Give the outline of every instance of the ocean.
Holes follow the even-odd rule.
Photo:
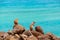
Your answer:
[[[45,34],[48,32],[50,32],[57,36],[58,37],[60,37],[60,1],[58,0],[0,0],[0,31],[7,32],[8,30],[12,30],[13,29],[14,21],[17,17],[18,20],[20,25],[24,25],[22,26],[28,30],[29,30],[30,23],[31,24],[34,20],[36,22],[34,28],[37,26],[40,26],[43,30]]]

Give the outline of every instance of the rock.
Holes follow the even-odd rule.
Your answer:
[[[3,40],[2,36],[1,38],[0,36],[0,40]]]
[[[27,40],[28,36],[24,34],[21,34],[20,37],[21,40]]]
[[[32,35],[28,37],[27,40],[39,40],[34,36]]]
[[[50,33],[45,34],[50,37],[51,40],[58,40],[58,38],[54,35],[49,32]]]
[[[50,40],[48,37],[40,36],[38,36],[38,40]]]
[[[38,32],[33,30],[33,31],[30,32],[36,37],[41,36],[42,36],[42,34]]]
[[[60,38],[57,39],[60,40]]]
[[[11,35],[7,36],[4,40],[20,40],[20,38],[15,35],[16,36]]]
[[[4,32],[0,32],[0,37],[4,35],[6,33]]]
[[[13,35],[10,39],[11,40],[16,40],[16,37],[15,39]]]
[[[9,34],[4,32],[0,32],[0,38],[4,40],[4,38],[6,38]]]
[[[7,33],[10,35],[14,35],[14,34],[10,29]]]
[[[32,35],[31,31],[29,30],[22,33],[26,35],[29,37],[31,35]]]
[[[13,36],[12,35],[8,35],[8,36],[3,39],[6,40],[11,40],[9,39]]]
[[[36,26],[38,27],[35,27],[35,30],[40,33],[43,34],[44,34],[44,33],[40,26]]]
[[[17,34],[14,35],[18,38],[19,38],[21,37]]]

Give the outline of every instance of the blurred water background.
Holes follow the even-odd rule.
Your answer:
[[[35,21],[36,22],[35,26],[40,25],[38,26],[42,26],[41,27],[44,31],[45,33],[50,32],[54,34],[59,37],[60,35],[60,0],[0,0],[0,31],[8,32],[6,31],[11,30],[12,30],[14,23],[13,23],[16,18],[18,18],[19,22],[19,24],[23,25],[27,30],[28,30],[31,23],[31,22]]]

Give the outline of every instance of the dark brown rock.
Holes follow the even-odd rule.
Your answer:
[[[22,33],[28,36],[31,36],[32,34],[30,30],[26,31]]]
[[[0,36],[0,40],[3,40],[2,36],[1,38]]]
[[[41,36],[42,36],[42,34],[38,32],[33,30],[33,31],[30,32],[36,37]]]
[[[3,40],[20,40],[20,37],[16,36],[18,35],[12,36],[14,35],[10,35],[8,36]]]
[[[4,32],[0,32],[0,38],[4,39],[5,38],[10,34]]]
[[[4,35],[6,33],[4,32],[0,32],[0,37]]]
[[[21,34],[20,37],[21,40],[27,40],[28,36],[24,34]]]
[[[7,33],[10,35],[14,35],[13,31],[9,30]]]
[[[14,35],[18,38],[19,38],[21,37],[17,34]]]
[[[3,39],[5,40],[10,40],[11,36],[12,35],[8,35],[8,36]]]
[[[44,35],[42,36],[38,36],[38,40],[51,40],[47,37],[44,37]]]
[[[57,39],[60,40],[60,38]]]
[[[46,34],[46,36],[49,36],[51,40],[58,40],[58,38],[54,35],[49,32],[49,33]]]
[[[27,40],[39,40],[34,36],[32,35],[28,37]]]

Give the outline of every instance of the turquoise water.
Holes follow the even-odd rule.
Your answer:
[[[11,30],[12,30],[14,22],[13,24],[13,22],[17,17],[19,21],[19,24],[23,25],[28,31],[29,27],[30,23],[31,25],[31,22],[35,21],[36,22],[35,26],[40,25],[38,26],[42,26],[41,27],[44,31],[45,33],[50,32],[54,34],[59,37],[60,37],[60,1],[58,0],[0,0],[0,31],[8,32],[6,31]]]

